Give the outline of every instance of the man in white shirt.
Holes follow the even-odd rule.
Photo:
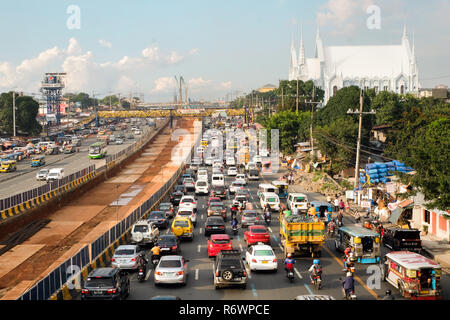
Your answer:
[[[336,197],[334,201],[335,212],[337,212],[339,208],[339,201],[337,197]]]

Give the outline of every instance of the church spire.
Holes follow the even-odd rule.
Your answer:
[[[402,40],[405,40],[407,37],[406,24],[404,24],[403,29]]]
[[[301,25],[301,37],[300,41],[299,56],[299,60],[298,62],[299,66],[304,65],[305,63],[305,53],[304,49],[303,34],[303,28]]]
[[[296,51],[294,41],[294,33],[292,33],[291,51],[290,56],[290,62],[289,77],[289,81],[295,80],[297,76],[297,62]]]

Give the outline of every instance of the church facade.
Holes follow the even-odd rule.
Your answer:
[[[415,44],[411,48],[406,32],[404,27],[401,43],[396,45],[352,46],[324,46],[318,28],[315,44],[315,58],[305,58],[303,35],[301,35],[300,46],[297,56],[294,40],[292,41],[290,59],[289,80],[313,81],[315,85],[325,91],[324,104],[341,88],[354,85],[365,88],[373,88],[377,91],[389,91],[401,94],[412,93],[418,93],[420,89],[418,68],[415,53]]]

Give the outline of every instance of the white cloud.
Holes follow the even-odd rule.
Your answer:
[[[198,77],[200,78],[193,78],[188,81],[190,88],[194,89],[199,88],[203,88],[210,85],[212,82],[212,80],[204,80],[203,77]]]
[[[188,54],[190,55],[194,55],[194,54],[198,53],[199,49],[200,48],[195,48],[191,50],[190,50]]]
[[[366,12],[367,7],[373,4],[373,0],[330,0],[320,8],[322,9],[317,14],[317,18],[319,25],[324,26],[328,25],[333,27],[332,35],[342,34],[343,35],[350,35],[356,30],[358,25],[365,22],[367,17]],[[358,24],[355,20],[360,20]]]
[[[112,43],[107,41],[103,39],[100,39],[99,42],[100,45],[107,48],[112,48]]]
[[[153,93],[162,92],[167,93],[171,90],[175,89],[177,86],[175,79],[172,77],[163,77],[159,78],[154,81],[155,85],[155,87],[152,91]]]
[[[223,87],[229,89],[231,88],[232,82],[230,81],[226,81],[228,82],[222,82],[221,85]]]
[[[71,38],[69,41],[69,44],[67,49],[65,52],[70,55],[79,54],[83,51],[82,50],[78,42],[75,38]]]
[[[159,61],[160,59],[160,52],[158,47],[157,46],[153,46],[153,47],[146,48],[142,50],[142,56],[151,61]]]

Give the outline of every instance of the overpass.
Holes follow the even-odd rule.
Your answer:
[[[146,118],[175,117],[208,117],[212,115],[217,112],[225,112],[229,116],[245,116],[245,109],[205,109],[207,108],[199,109],[182,109],[168,108],[164,109],[160,107],[159,108],[144,110],[116,111],[98,111],[98,118]]]

